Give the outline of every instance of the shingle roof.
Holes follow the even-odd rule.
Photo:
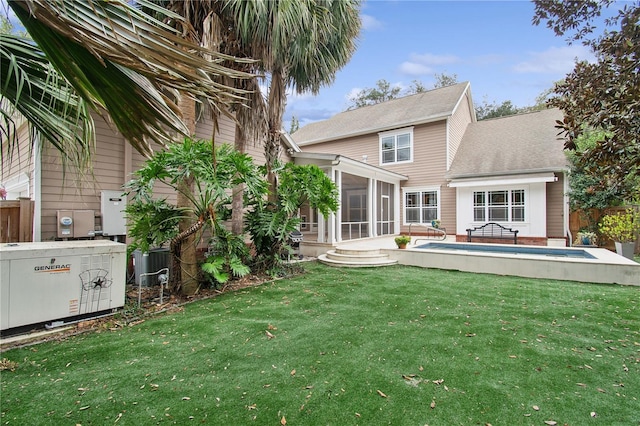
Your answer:
[[[559,140],[558,131],[554,126],[563,116],[559,109],[549,109],[541,111],[481,121],[469,124],[447,175],[449,179],[521,173],[530,173],[538,171],[558,171],[566,169],[567,162],[563,148],[563,142]]]
[[[301,128],[291,135],[294,141],[300,146],[386,130],[444,119],[452,114],[462,96],[469,86],[468,81],[450,86],[432,90],[400,98],[374,105],[359,108],[340,113],[326,120],[309,124]]]

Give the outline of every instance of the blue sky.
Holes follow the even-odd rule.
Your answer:
[[[360,89],[375,87],[378,80],[382,79],[405,88],[414,80],[419,80],[428,88],[432,88],[437,74],[457,75],[458,82],[470,81],[474,103],[511,101],[518,107],[533,105],[537,96],[549,88],[573,69],[575,58],[592,59],[590,52],[580,44],[568,45],[563,37],[558,37],[544,25],[532,26],[534,6],[530,1],[419,1],[404,0],[384,1],[366,0],[361,10],[363,25],[356,51],[351,60],[337,75],[333,84],[322,89],[318,95],[289,95],[283,128],[288,130],[291,117],[295,116],[302,125],[327,118],[347,109],[349,96]]]
[[[311,122],[326,119],[348,108],[350,95],[362,89],[375,87],[378,80],[382,79],[406,89],[415,80],[420,80],[428,89],[433,87],[435,74],[456,75],[459,82],[470,81],[474,103],[501,103],[507,99],[520,107],[533,105],[537,96],[549,88],[573,69],[575,58],[592,59],[590,52],[580,44],[568,45],[563,37],[558,37],[544,25],[534,27],[531,22],[534,12],[533,2],[524,0],[473,0],[469,1],[451,0],[446,1],[424,0],[365,0],[361,8],[362,28],[357,44],[357,49],[350,62],[338,72],[332,85],[321,89],[317,96],[289,94],[283,127],[289,130],[291,117],[295,116],[302,126]],[[0,0],[2,13],[7,9],[5,0]]]

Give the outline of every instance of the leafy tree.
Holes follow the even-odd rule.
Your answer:
[[[433,88],[438,88],[447,87],[458,83],[458,79],[457,74],[450,75],[443,73],[437,74],[436,72],[435,77],[435,82]]]
[[[280,189],[274,205],[272,201],[259,198],[254,199],[251,203],[251,210],[247,216],[247,230],[251,236],[257,253],[256,260],[262,263],[262,268],[276,274],[281,262],[281,256],[289,249],[287,241],[290,232],[296,229],[299,223],[298,212],[301,206],[307,202],[311,208],[316,208],[324,215],[337,211],[338,205],[338,190],[334,182],[318,167],[314,165],[296,165],[289,163],[278,170],[278,178]]]
[[[500,104],[495,103],[497,102],[490,103],[485,99],[482,104],[475,106],[476,117],[478,121],[494,118],[517,114],[522,110],[512,104],[512,102],[508,100],[504,101]]]
[[[422,93],[427,91],[428,90],[426,86],[419,80],[413,80],[409,87],[408,92],[408,93],[413,94]]]
[[[565,149],[576,150],[578,138],[589,129],[599,130],[601,137],[592,148],[579,153],[578,165],[594,177],[604,174],[607,178],[608,184],[617,186],[620,191],[625,191],[626,198],[636,197],[640,189],[638,176],[640,169],[640,121],[637,114],[640,109],[640,76],[638,72],[640,53],[640,6],[638,1],[618,3],[611,0],[580,2],[559,2],[551,0],[535,0],[534,24],[538,25],[543,22],[558,35],[568,37],[569,43],[579,41],[592,48],[598,61],[592,64],[585,61],[577,62],[574,69],[561,83],[557,83],[554,91],[556,96],[549,101],[549,105],[563,109],[564,119],[556,124],[565,138]],[[594,36],[594,20],[602,14],[603,10],[615,3],[622,5],[615,16],[606,20],[605,24],[611,28],[599,36]]]
[[[381,79],[376,82],[376,87],[372,88],[366,88],[361,90],[356,94],[350,98],[351,106],[347,109],[355,109],[366,106],[382,103],[399,97],[402,90],[400,86],[393,86],[388,81]]]
[[[220,222],[230,216],[229,208],[231,202],[230,189],[241,182],[245,182],[246,194],[250,199],[262,199],[266,194],[266,184],[249,156],[238,152],[228,145],[219,145],[214,148],[211,141],[194,141],[188,138],[182,143],[171,144],[167,150],[156,153],[142,168],[135,172],[135,178],[127,184],[127,189],[133,197],[126,209],[129,225],[129,235],[133,241],[133,246],[145,251],[150,247],[169,243],[172,255],[174,276],[172,280],[173,291],[182,291],[183,280],[175,275],[180,271],[181,246],[188,236],[195,235],[205,228],[211,230],[212,234],[229,240]],[[172,188],[190,202],[188,206],[171,205],[167,200],[154,198],[154,187],[159,181]],[[186,217],[195,218],[186,230],[180,229],[179,224]],[[186,175],[195,182],[193,186],[187,187],[182,184]],[[211,161],[211,153],[215,152],[216,162]],[[227,256],[228,261],[235,260]]]
[[[429,90],[420,80],[413,80],[409,87],[404,92],[400,86],[392,86],[386,79],[381,79],[376,82],[376,87],[363,89],[358,92],[349,99],[351,103],[347,110],[359,108],[364,106],[377,104],[401,97],[425,92]],[[450,86],[458,83],[456,74],[450,75],[442,73],[440,74],[435,74],[436,81],[433,86],[433,89]]]
[[[292,116],[291,122],[290,124],[290,128],[288,133],[291,134],[295,133],[300,127],[299,121],[296,116]]]
[[[590,131],[586,131],[576,140],[576,150],[567,153],[570,165],[569,196],[572,210],[603,209],[608,207],[622,204],[624,200],[624,196],[625,190],[621,191],[619,187],[612,183],[612,179],[608,177],[604,173],[597,175],[589,173],[582,168],[580,164],[580,157],[581,153],[592,149],[604,136],[600,132]]]

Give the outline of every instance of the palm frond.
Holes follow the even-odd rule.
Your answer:
[[[117,127],[136,149],[146,154],[151,153],[150,141],[163,144],[170,140],[172,131],[188,134],[175,103],[161,90],[170,88],[204,100],[216,108],[243,101],[244,91],[215,82],[212,76],[223,75],[233,78],[247,78],[253,76],[222,66],[220,62],[233,59],[225,55],[216,55],[183,38],[169,26],[146,15],[125,1],[86,0],[80,2],[73,0],[9,0],[9,4],[27,30],[55,67],[94,109],[106,108]],[[214,59],[206,60],[199,56],[206,53]],[[182,19],[177,15],[165,11],[173,19]],[[152,4],[145,0],[137,3]]]
[[[42,52],[31,41],[12,34],[3,34],[0,40],[0,74],[2,78],[0,82],[0,114],[3,124],[0,136],[2,140],[0,150],[2,156],[9,155],[9,160],[18,143],[17,136],[17,120],[24,119],[30,124],[32,131],[40,135],[61,153],[64,166],[68,160],[80,169],[86,166],[93,146],[94,136],[93,120],[83,99],[78,96],[73,88],[53,68]]]

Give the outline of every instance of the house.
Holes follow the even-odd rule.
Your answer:
[[[474,111],[469,83],[462,83],[344,112],[327,120],[309,124],[290,136],[302,151],[292,155],[295,161],[313,162],[324,167],[341,189],[341,207],[337,214],[327,220],[324,238],[319,236],[318,241],[334,244],[347,239],[403,233],[421,234],[420,227],[438,219],[446,232],[460,240],[466,240],[466,229],[490,222],[496,222],[519,231],[518,242],[533,244],[557,243],[554,239],[564,239],[568,231],[567,166],[562,143],[557,140],[556,120],[562,118],[559,110],[550,110],[477,122]]]
[[[432,220],[439,220],[448,234],[463,241],[467,228],[494,221],[519,230],[519,242],[541,244],[567,236],[566,161],[553,124],[562,116],[557,109],[478,122],[475,116],[469,83],[461,83],[370,106],[344,112],[327,120],[310,124],[291,135],[283,134],[283,161],[317,165],[335,181],[340,191],[340,208],[325,218],[306,206],[300,210],[304,237],[303,254],[315,256],[345,240],[405,233],[420,234]],[[127,232],[123,224],[115,233],[108,230],[111,218],[123,223],[122,206],[118,203],[105,215],[105,199],[119,201],[122,187],[145,159],[100,117],[96,117],[96,145],[91,174],[81,176],[68,170],[65,177],[57,152],[50,150],[28,150],[29,136],[26,125],[22,126],[20,155],[10,160],[4,156],[1,183],[7,188],[8,198],[29,197],[35,200],[34,242],[65,238],[60,232],[60,211],[89,215],[87,228],[73,237],[90,237],[86,231],[101,230],[110,237],[121,237]],[[233,143],[236,125],[224,116],[215,135],[215,141]],[[211,138],[213,127],[209,121],[198,122],[196,138]],[[263,147],[249,144],[245,150],[260,164],[264,163]],[[167,187],[164,194],[175,197]]]
[[[132,173],[144,164],[145,158],[139,153],[109,124],[100,116],[94,115],[96,142],[90,172],[81,175],[72,168],[64,170],[61,164],[59,152],[46,145],[41,149],[29,149],[32,142],[26,121],[18,128],[20,145],[12,157],[3,156],[0,184],[6,188],[8,201],[24,197],[34,200],[34,214],[33,241],[48,241],[68,238],[89,238],[102,232],[111,239],[122,241],[126,232],[126,226],[123,209],[127,199],[121,198],[123,185],[132,179]],[[227,117],[221,117],[215,137],[216,142],[234,144],[235,123]],[[196,127],[196,138],[209,139],[214,135],[212,121],[200,121]],[[260,164],[264,163],[263,146],[248,144],[245,150]],[[62,217],[70,217],[83,226],[71,235],[59,223]],[[156,185],[155,193],[175,200],[175,194],[170,188]],[[289,161],[289,147],[285,144],[282,160]],[[102,214],[109,207],[109,213]]]

